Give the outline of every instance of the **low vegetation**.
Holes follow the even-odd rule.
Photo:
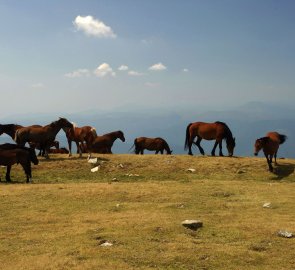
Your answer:
[[[85,158],[81,159],[64,155],[55,155],[49,160],[41,159],[38,166],[33,166],[33,184],[25,184],[25,176],[20,166],[13,166],[11,174],[12,184],[2,182],[0,186],[0,269],[7,269],[246,269],[295,269],[295,239],[282,238],[276,234],[280,230],[295,232],[294,221],[295,160],[280,159],[274,173],[268,172],[265,158],[208,157],[138,155],[97,155],[100,166],[97,172],[92,173],[90,169],[95,166],[87,162]],[[195,231],[184,228],[180,223],[186,219],[199,219],[204,223],[203,227]],[[3,181],[5,169],[1,167],[1,176]],[[267,202],[271,203],[269,208],[261,207]],[[107,241],[113,246],[100,246]],[[195,173],[186,170],[190,168],[195,169]]]

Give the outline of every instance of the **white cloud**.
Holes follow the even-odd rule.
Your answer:
[[[89,76],[90,74],[88,69],[78,69],[78,70],[68,73],[67,73],[64,75],[65,77],[74,78],[85,76]]]
[[[117,69],[120,71],[126,71],[130,68],[126,65],[122,65]]]
[[[185,68],[181,71],[185,72],[189,72],[190,71],[186,68]]]
[[[133,76],[141,76],[145,74],[132,70],[131,69],[128,73],[128,75]]]
[[[168,68],[160,62],[159,63],[152,65],[154,66],[149,67],[149,70],[156,71],[160,71],[165,70]]]
[[[40,89],[45,87],[43,83],[37,82],[39,83],[35,83],[31,85],[31,87],[36,89]]]
[[[83,17],[81,16],[77,16],[74,21],[73,24],[77,30],[79,30],[83,31],[86,35],[98,37],[111,38],[116,38],[116,35],[110,27],[106,25],[101,21],[92,17],[93,16],[87,16]]]
[[[94,74],[99,77],[113,76],[113,78],[116,74],[113,70],[109,64],[105,63],[103,63],[94,70]]]

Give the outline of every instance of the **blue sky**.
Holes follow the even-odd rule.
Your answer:
[[[224,109],[251,101],[260,101],[272,103],[291,104],[295,97],[295,59],[294,55],[295,39],[295,1],[247,0],[234,0],[204,1],[192,0],[178,1],[174,0],[124,1],[29,1],[0,0],[0,76],[2,115],[26,113],[76,112],[90,110],[104,110],[115,111],[145,108],[170,108],[177,111],[188,107],[215,108]]]

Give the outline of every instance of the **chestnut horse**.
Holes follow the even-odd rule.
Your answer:
[[[73,140],[76,144],[77,148],[77,152],[81,158],[82,154],[82,150],[79,144],[85,142],[89,149],[93,141],[97,135],[95,128],[94,128],[90,126],[77,127],[74,123],[72,128],[64,128],[64,130],[66,134],[67,139],[69,148],[69,156],[73,155],[72,154],[71,150],[72,142]]]
[[[254,147],[254,154],[256,157],[261,149],[262,149],[266,158],[268,166],[269,166],[269,171],[273,172],[272,162],[273,156],[275,159],[275,164],[277,164],[276,160],[279,147],[279,145],[284,143],[286,141],[287,137],[286,135],[283,135],[276,132],[268,132],[265,137],[260,138],[256,140]]]
[[[15,140],[15,136],[16,132],[18,129],[23,128],[23,126],[15,124],[3,124],[5,125],[0,124],[0,135],[2,135],[4,133],[8,135],[14,140]],[[41,125],[31,125],[33,126],[29,126],[32,127],[41,127]]]
[[[169,147],[168,143],[163,139],[159,137],[155,138],[139,137],[134,140],[135,152],[137,154],[143,154],[145,149],[149,150],[150,151],[156,151],[155,154],[158,154],[159,152],[162,154],[164,153],[164,149],[166,151],[167,155],[170,155],[172,152]]]
[[[7,167],[6,174],[6,180],[7,182],[11,182],[10,174],[11,168],[12,165],[20,163],[24,170],[26,175],[26,182],[28,183],[31,178],[32,178],[31,171],[31,162],[36,165],[39,163],[39,162],[36,155],[34,150],[29,148],[20,146],[18,145],[6,143],[7,144],[0,145],[0,165],[5,166]]]
[[[113,131],[115,132],[108,133],[101,136],[97,136],[94,140],[91,146],[90,152],[89,158],[90,156],[91,158],[91,152],[98,153],[108,154],[112,154],[111,147],[112,149],[113,144],[116,139],[120,139],[123,142],[125,142],[125,138],[123,132],[121,131]]]
[[[219,155],[223,157],[222,148],[222,140],[225,139],[228,152],[229,156],[233,156],[234,149],[235,145],[235,138],[233,138],[232,133],[229,128],[225,123],[218,121],[214,123],[208,123],[200,122],[190,123],[187,127],[186,132],[185,145],[185,149],[189,149],[188,155],[193,155],[191,147],[193,143],[196,144],[201,154],[204,155],[204,151],[200,144],[202,139],[209,140],[215,140],[214,146],[211,152],[212,156],[215,156],[215,151],[218,144],[219,146]],[[197,140],[195,143],[194,140],[197,136]]]
[[[32,142],[39,143],[41,148],[45,148],[45,158],[48,159],[49,157],[48,155],[50,146],[53,141],[54,141],[57,134],[61,129],[62,128],[66,127],[70,128],[72,127],[72,123],[70,123],[67,119],[63,118],[59,118],[59,120],[55,121],[50,124],[43,127],[27,127],[21,128],[16,131],[15,140],[19,145],[24,146],[26,142]]]

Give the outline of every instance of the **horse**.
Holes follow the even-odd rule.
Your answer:
[[[265,137],[260,138],[255,141],[254,150],[254,154],[256,157],[261,149],[262,149],[266,158],[270,173],[271,172],[273,172],[272,159],[275,158],[275,164],[277,164],[276,160],[279,147],[279,145],[284,143],[286,141],[287,137],[286,135],[280,134],[276,132],[268,132]]]
[[[135,152],[137,154],[143,154],[145,149],[149,150],[150,151],[156,151],[155,154],[158,154],[159,152],[162,154],[164,153],[164,149],[166,151],[167,155],[170,155],[172,152],[169,147],[168,143],[163,139],[159,137],[155,138],[139,137],[134,140]]]
[[[30,148],[39,150],[39,152],[38,156],[44,156],[45,152],[43,148],[42,150],[41,147],[40,143],[36,142],[30,142],[28,143],[30,147]],[[50,148],[53,147],[55,147],[55,149],[59,149],[59,143],[58,141],[54,141],[50,144]]]
[[[92,148],[88,149],[90,153],[89,157],[91,157],[91,152],[98,153],[108,154],[112,154],[111,147],[112,149],[113,144],[116,139],[120,139],[123,142],[125,142],[125,138],[123,132],[119,130],[120,131],[116,131],[99,136],[96,137],[91,145],[91,147]]]
[[[87,146],[90,147],[94,139],[97,135],[95,128],[94,128],[90,126],[77,127],[74,123],[72,128],[64,128],[64,130],[66,134],[67,139],[69,148],[69,156],[73,155],[72,154],[71,150],[72,142],[73,140],[76,144],[77,148],[77,154],[79,153],[80,158],[82,155],[82,150],[80,147],[80,143],[82,143],[85,141]]]
[[[59,120],[53,122],[45,126],[41,127],[27,127],[21,128],[16,131],[15,140],[18,144],[24,146],[26,142],[35,142],[40,144],[40,147],[45,149],[45,153],[44,155],[47,160],[49,157],[48,152],[49,154],[49,149],[52,142],[54,141],[57,134],[61,129],[66,127],[71,128],[73,125],[65,118],[59,118]]]
[[[187,126],[186,131],[185,145],[184,149],[189,149],[188,155],[193,155],[191,147],[193,143],[196,144],[201,154],[204,155],[204,151],[200,144],[202,139],[209,140],[215,140],[214,146],[211,152],[212,156],[215,156],[215,151],[218,144],[219,146],[219,155],[223,157],[222,148],[222,140],[225,139],[226,141],[226,145],[228,152],[229,156],[233,156],[235,145],[235,139],[233,136],[231,131],[227,125],[223,122],[217,121],[218,122],[211,123],[199,122],[191,123]],[[194,142],[195,137],[197,137],[197,141]]]
[[[0,145],[0,165],[5,166],[7,167],[6,174],[6,180],[7,182],[11,182],[10,174],[11,168],[12,165],[20,163],[24,170],[26,175],[26,182],[28,183],[31,178],[32,178],[31,171],[31,162],[36,165],[39,163],[36,154],[34,150],[30,148],[19,146],[20,145],[5,143],[7,144],[4,144]]]
[[[20,128],[23,128],[23,126],[15,124],[0,124],[0,135],[2,135],[4,133],[8,135],[14,140],[16,131]]]

